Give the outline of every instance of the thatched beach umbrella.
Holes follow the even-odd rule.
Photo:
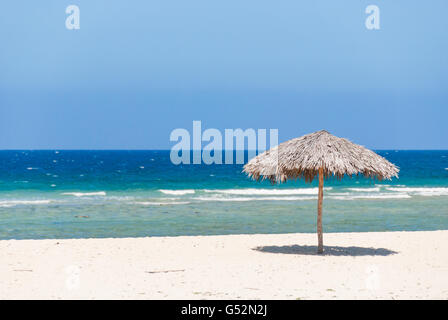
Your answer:
[[[378,180],[391,179],[398,176],[399,169],[384,158],[369,150],[346,139],[337,137],[323,130],[287,141],[255,157],[246,164],[243,171],[256,180],[268,179],[273,183],[284,182],[290,179],[304,178],[306,182],[312,182],[317,174],[319,178],[317,227],[318,239],[318,253],[323,253],[322,216],[323,186],[325,179],[332,175],[340,179],[345,175],[351,176],[361,174],[367,177],[377,178]]]

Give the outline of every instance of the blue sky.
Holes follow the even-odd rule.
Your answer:
[[[0,149],[169,149],[174,143],[169,141],[170,132],[177,127],[191,130],[193,120],[201,120],[204,128],[278,128],[280,141],[323,129],[374,149],[448,149],[448,18],[448,3],[443,0],[422,1],[348,0],[344,1],[250,0],[204,0],[62,1],[17,1],[3,2],[0,14]],[[364,11],[369,3],[380,7],[381,30],[367,30],[364,25],[367,16]],[[80,30],[67,30],[65,9],[70,3],[80,7]]]

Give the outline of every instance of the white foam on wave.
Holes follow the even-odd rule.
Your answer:
[[[204,201],[228,202],[236,202],[257,201],[293,201],[314,200],[318,198],[316,197],[235,197],[231,198],[215,197],[195,197],[197,198],[193,198],[193,200]]]
[[[400,192],[405,192],[410,193],[414,195],[425,196],[439,196],[448,195],[448,188],[440,187],[433,187],[435,188],[427,187],[391,187],[389,188],[385,188],[389,191]]]
[[[77,197],[92,196],[106,196],[106,192],[102,191],[98,192],[70,192],[62,193],[62,195],[69,195]]]
[[[0,201],[0,207],[11,207],[19,205],[33,205],[48,204],[53,201],[51,200],[3,200],[5,201]]]
[[[188,204],[191,202],[160,202],[144,201],[140,201],[138,202],[134,202],[134,204],[145,205],[163,206],[164,205],[179,205]]]
[[[318,188],[309,188],[287,189],[262,189],[251,188],[247,189],[218,189],[212,190],[206,189],[202,191],[209,193],[215,193],[233,195],[292,195],[318,195]],[[330,190],[333,188],[329,187],[328,188],[324,188],[324,190]]]
[[[172,195],[179,195],[194,194],[195,192],[196,191],[191,189],[179,190],[164,190],[160,189],[162,190],[157,190],[165,194]]]
[[[380,187],[372,187],[370,188],[347,188],[348,190],[358,192],[378,192],[380,191]]]
[[[368,195],[352,195],[332,196],[328,196],[327,198],[335,200],[359,200],[366,199],[364,200],[373,199],[407,199],[411,198],[411,196],[405,193],[400,193],[402,194],[388,194]]]
[[[122,201],[130,201],[135,200],[135,197],[133,196],[107,196],[107,197],[103,199],[109,201],[109,200]]]

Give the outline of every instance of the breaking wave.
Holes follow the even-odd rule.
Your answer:
[[[0,201],[0,207],[11,207],[21,205],[35,205],[48,204],[53,201],[51,200],[45,199],[47,200],[10,200]]]
[[[339,200],[358,200],[367,199],[365,200],[372,199],[407,199],[412,198],[411,196],[405,193],[406,194],[388,194],[368,195],[351,195],[335,196],[331,196],[327,197],[330,199]]]
[[[380,187],[373,187],[371,188],[347,188],[347,190],[358,192],[378,192],[380,191]]]
[[[202,201],[207,201],[228,202],[235,202],[256,201],[291,201],[312,200],[317,199],[317,197],[227,197],[229,198],[221,197],[197,197],[192,199]]]
[[[195,192],[196,191],[192,189],[178,190],[164,190],[160,189],[162,190],[157,190],[165,194],[172,195],[179,195],[194,194]]]
[[[262,189],[250,188],[248,189],[221,189],[211,190],[205,189],[204,192],[209,193],[215,193],[233,195],[318,195],[318,188],[308,188],[286,189]],[[333,188],[329,187],[323,189],[327,191],[331,190]]]
[[[77,197],[94,196],[106,196],[106,192],[102,191],[98,192],[70,192],[62,193],[62,195],[69,195]]]
[[[187,204],[191,203],[186,201],[180,202],[161,202],[143,201],[139,201],[137,202],[133,202],[133,204],[143,205],[148,206],[155,206],[172,205],[180,205]]]
[[[441,196],[448,195],[448,188],[438,187],[433,188],[423,187],[389,187],[390,188],[385,188],[389,191],[400,192],[404,192],[408,193],[412,195],[425,196]]]

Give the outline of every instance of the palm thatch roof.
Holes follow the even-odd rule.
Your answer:
[[[357,145],[346,139],[337,137],[324,130],[323,130],[287,141],[259,155],[248,162],[244,167],[243,171],[256,180],[270,179],[272,183],[280,182],[284,182],[289,179],[304,178],[307,182],[311,182],[318,173],[320,168],[323,168],[324,177],[327,178],[332,175],[340,179],[345,175],[351,176],[361,174],[367,177],[377,178],[378,180],[389,179],[393,177],[398,177],[399,170],[396,166],[367,148]]]

